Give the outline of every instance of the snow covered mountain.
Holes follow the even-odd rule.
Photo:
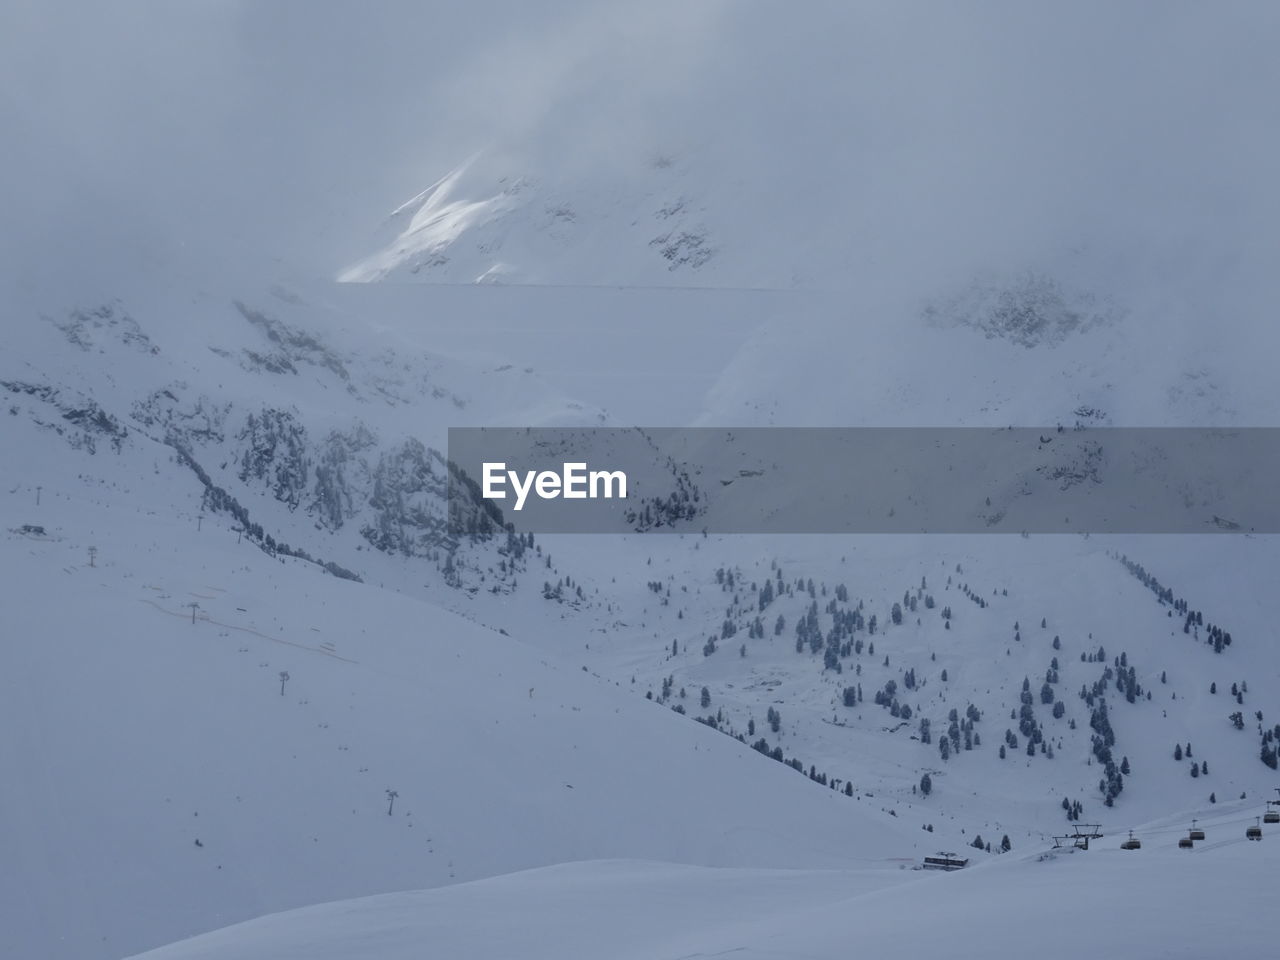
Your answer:
[[[642,410],[648,383],[608,377],[631,366],[626,326],[596,330],[600,384],[526,362],[539,351],[514,339],[515,364],[474,349],[528,297],[493,287],[467,292],[466,324],[433,327],[434,352],[414,346],[421,311],[450,316],[461,293],[274,287],[178,303],[146,298],[23,316],[4,329],[5,449],[5,559],[11,676],[58,680],[11,688],[5,721],[40,733],[8,744],[6,763],[30,789],[8,796],[5,822],[40,824],[15,851],[8,952],[112,957],[253,916],[321,901],[470,880],[570,860],[637,858],[719,867],[864,868],[885,879],[940,849],[1039,851],[1080,822],[1104,822],[1109,837],[1153,822],[1245,816],[1270,795],[1280,664],[1269,641],[1274,538],[1064,538],[540,537],[534,547],[490,527],[459,542],[445,531],[443,428],[460,423],[613,424],[601,400]],[[1107,390],[1108,362],[1122,368],[1134,331],[1119,320],[1031,347],[923,314],[901,324],[900,418],[918,423],[956,396],[977,399],[1003,365],[1030,364],[1029,379],[1063,386],[1022,405],[1045,419],[1089,402],[1110,410],[1167,381]],[[548,302],[576,338],[600,309],[645,311],[658,296],[668,320],[724,358],[695,374],[706,392],[693,421],[794,422],[810,408],[774,318],[803,309],[811,336],[840,332],[838,299],[756,297],[751,335],[721,343],[695,318],[739,294],[559,291]],[[1208,423],[1250,385],[1224,395],[1207,373],[1184,402]],[[992,422],[1017,408],[1014,393],[996,406],[951,409],[955,422]],[[1090,384],[1069,375],[1092,355],[1109,354]],[[71,905],[63,888],[68,871],[82,884]],[[753,407],[749,383],[775,401]]]
[[[10,134],[0,246],[0,725],[0,955],[78,960],[252,957],[836,957],[854,952],[1077,956],[1087,945],[1060,924],[1082,913],[1090,937],[1128,955],[1270,957],[1264,898],[1278,829],[1261,821],[1280,784],[1280,654],[1274,642],[1280,538],[1242,533],[1195,536],[784,536],[639,533],[515,536],[485,503],[449,500],[449,427],[1080,427],[1277,427],[1274,118],[1276,9],[1263,4],[1133,10],[1085,2],[1057,12],[817,4],[803,15],[753,3],[553,4],[375,4],[356,18],[245,4],[152,14],[22,7],[0,13],[0,126]],[[797,501],[810,487],[754,476],[761,500]],[[730,500],[722,481],[696,478],[706,516]],[[969,861],[958,875],[923,869],[936,856]],[[653,484],[674,470],[655,443]]]
[[[674,158],[660,155],[637,163],[637,172],[647,173],[652,182],[638,189],[638,195],[613,198],[608,186],[547,182],[518,174],[480,174],[488,166],[478,157],[455,169],[394,211],[381,229],[389,237],[382,248],[342,271],[337,278],[345,283],[405,279],[441,282],[597,284],[614,277],[619,260],[635,265],[626,278],[631,285],[681,286],[728,285],[717,259],[724,241],[712,230],[706,198],[690,199],[698,184],[706,182],[707,171],[690,170]],[[789,286],[775,270],[758,279],[771,286]]]

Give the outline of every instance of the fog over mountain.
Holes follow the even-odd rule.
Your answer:
[[[998,528],[1004,505],[1046,483],[1106,485],[1109,427],[1274,428],[1280,129],[1280,11],[1270,2],[1021,4],[485,2],[13,3],[0,9],[0,691],[0,955],[64,960],[236,958],[839,956],[862,953],[1077,957],[1101,942],[1126,955],[1271,957],[1266,878],[1275,874],[1280,688],[1278,538],[1233,528],[1231,481],[1178,493],[1206,535],[747,535],[706,530],[734,502],[769,509],[858,485],[857,461],[689,466],[651,427],[1033,427],[1039,475],[1010,473],[973,507]],[[602,534],[527,533],[459,478],[448,430],[498,426],[579,457],[596,427],[642,437],[638,490]],[[1087,939],[1060,930],[1071,910],[1089,914]],[[1140,471],[1171,474],[1158,447]]]
[[[364,254],[383,216],[468,161],[475,201],[501,177],[532,179],[548,204],[561,195],[587,205],[584,218],[645,193],[698,206],[727,265],[707,280],[671,272],[668,284],[849,287],[910,283],[976,267],[1087,258],[1093,270],[1226,290],[1259,281],[1268,227],[1277,212],[1275,68],[1267,54],[1279,16],[1268,4],[1075,4],[1051,9],[1011,3],[910,10],[891,5],[813,4],[785,13],[763,4],[590,4],[559,1],[547,4],[428,5],[385,1],[363,9],[302,3],[114,6],[20,3],[6,8],[3,109],[10,140],[7,208],[20,226],[5,235],[31,261],[97,261],[128,239],[155,256],[266,254],[312,275],[336,274]],[[627,283],[638,269],[624,258],[577,269],[578,276],[539,276],[541,263],[514,263],[539,282]],[[675,171],[663,179],[653,164],[666,160]]]

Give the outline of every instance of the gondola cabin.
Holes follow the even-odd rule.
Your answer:
[[[1194,841],[1190,836],[1179,838],[1178,845],[1179,849],[1190,849],[1194,847]]]
[[[1136,850],[1141,849],[1141,841],[1133,837],[1132,831],[1130,831],[1128,839],[1121,843],[1121,850]]]
[[[1253,841],[1262,841],[1262,830],[1260,825],[1247,827],[1246,834],[1246,839]]]
[[[1280,824],[1280,810],[1272,809],[1271,805],[1274,801],[1268,801],[1268,809],[1263,818],[1263,822],[1267,824]]]
[[[1193,820],[1192,826],[1188,836],[1191,841],[1204,841],[1206,836],[1204,831],[1196,827],[1196,820]]]

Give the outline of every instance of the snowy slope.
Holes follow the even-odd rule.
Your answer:
[[[442,889],[319,906],[265,918],[145,954],[148,960],[344,958],[356,955],[374,960],[407,960],[427,953],[475,958],[655,958],[728,955],[759,960],[794,957],[836,960],[857,953],[910,956],[1075,958],[1091,948],[1126,956],[1197,958],[1229,949],[1233,957],[1264,958],[1274,954],[1274,937],[1260,920],[1268,913],[1270,877],[1275,869],[1274,841],[1251,845],[1239,837],[1225,848],[1186,853],[1166,844],[1135,853],[1109,849],[999,862],[958,875],[752,872],[624,862],[574,864]]]
[[[898,314],[900,335],[864,376],[827,377],[841,353],[809,346],[883,337],[883,326],[847,325],[840,297],[710,292],[245,286],[193,296],[136,292],[88,309],[50,306],[4,328],[5,442],[5,529],[43,523],[51,539],[5,535],[6,635],[41,638],[12,648],[12,677],[64,676],[56,686],[14,685],[8,720],[36,717],[41,735],[9,744],[11,765],[40,788],[12,797],[9,821],[37,824],[36,841],[16,846],[31,871],[11,894],[18,943],[75,956],[112,956],[252,916],[324,900],[430,886],[571,860],[622,857],[711,865],[832,867],[1010,839],[1018,856],[1070,829],[1064,798],[1113,837],[1141,823],[1269,797],[1276,775],[1258,759],[1280,683],[1271,634],[1276,538],[973,538],[547,537],[520,558],[495,540],[453,546],[431,531],[442,504],[429,451],[455,423],[617,424],[645,409],[660,384],[666,331],[704,351],[679,366],[687,384],[661,399],[674,423],[949,423],[1052,422],[1087,404],[1124,423],[1176,395],[1184,423],[1267,415],[1260,382],[1208,353],[1185,378],[1186,353],[1172,350],[1141,377],[1125,377],[1147,342],[1142,318],[1118,317],[1029,346],[974,327],[983,319]],[[881,626],[855,635],[877,649],[842,654],[837,672],[794,633],[813,602],[825,636],[837,584]],[[362,578],[359,584],[242,537],[238,515],[217,507],[178,446],[279,542]],[[1127,760],[1123,791],[1106,806],[1090,721],[1100,696],[1108,701],[1115,764]],[[1108,552],[1131,555],[1206,617],[1193,631]],[[972,747],[939,756],[951,709],[964,719],[973,708]],[[1018,715],[1024,678],[1047,753],[1028,754]],[[156,911],[122,906],[114,863],[134,874]],[[889,680],[913,715],[905,722],[872,700]],[[1115,682],[1121,653],[1142,691],[1130,704]],[[749,749],[760,737],[818,783]],[[889,613],[907,592],[921,603],[899,627]],[[520,321],[529,309],[557,319],[530,335]],[[1234,641],[1216,654],[1206,631],[1218,623]],[[563,360],[586,343],[597,351],[590,368]],[[567,578],[566,602],[545,597],[541,584]],[[1061,718],[1040,697],[1049,670]],[[98,738],[86,738],[82,717],[105,717]],[[400,792],[389,836],[384,790]],[[1172,753],[1191,743],[1199,776]],[[173,640],[202,635],[215,645],[173,648]],[[394,488],[385,463],[413,465]],[[767,581],[779,589],[764,612],[757,591]],[[844,704],[847,685],[861,685],[860,702]],[[87,769],[98,790],[76,792]],[[341,484],[317,468],[339,463]],[[1009,729],[1019,745],[998,757]],[[726,313],[743,324],[721,334]]]
[[[1007,833],[1018,850],[1070,829],[1062,799],[1081,802],[1083,820],[1103,822],[1110,833],[1214,800],[1275,798],[1276,772],[1260,762],[1260,732],[1274,726],[1280,674],[1272,639],[1274,610],[1268,585],[1277,562],[1275,538],[1158,538],[1090,538],[797,538],[725,537],[699,541],[696,554],[673,538],[633,538],[621,552],[611,609],[593,616],[591,648],[578,655],[605,676],[632,677],[657,699],[672,677],[670,702],[752,741],[761,736],[819,773],[848,782],[909,821],[996,844]],[[1125,550],[1232,632],[1233,644],[1216,654],[1202,627],[1184,634],[1182,621],[1108,553]],[[1093,748],[1091,720],[1100,698],[1107,701],[1115,764],[1129,767],[1122,794],[1109,806],[1098,787],[1104,768]],[[847,639],[862,646],[839,657],[839,672],[824,662],[823,645],[835,622],[827,607],[878,616],[876,634],[862,628]],[[953,709],[962,721],[972,706],[981,714],[959,749],[939,756]],[[923,580],[936,606],[906,613],[901,626],[891,623],[891,608]],[[1024,679],[1029,682],[1033,716],[1046,744],[1029,757],[1020,715]],[[572,569],[592,555],[592,547],[545,537],[560,562]],[[797,650],[796,626],[817,603],[820,647]],[[1138,685],[1133,702],[1113,682],[1122,654]],[[873,698],[890,681],[897,687],[891,699],[912,710],[902,719]],[[758,588],[776,579],[780,567],[784,585],[764,611],[758,610]],[[1104,697],[1087,701],[1080,694],[1101,680],[1108,671]],[[735,587],[717,584],[716,569],[733,572]],[[769,709],[782,714],[779,732],[765,724]],[[931,777],[932,795],[916,795],[925,772]],[[862,699],[851,708],[843,693],[859,686]],[[920,720],[930,722],[932,741],[922,743]],[[751,637],[750,626],[759,616],[765,635]],[[1237,730],[1228,715],[1240,711],[1247,723]],[[542,642],[563,650],[570,646],[547,634]],[[839,584],[849,591],[849,603],[835,600]],[[814,598],[797,583],[814,580]],[[1041,698],[1050,672],[1051,701]],[[1192,756],[1174,759],[1189,743]],[[1243,683],[1239,704],[1230,691]],[[726,619],[737,631],[724,638]],[[705,686],[710,705],[699,704]],[[1005,744],[1011,730],[1018,747]]]
[[[397,594],[333,578],[300,561],[271,558],[236,537],[224,522],[168,516],[144,492],[109,483],[46,488],[37,509],[8,466],[3,481],[5,515],[43,523],[45,537],[6,532],[0,542],[6,581],[4,726],[25,733],[4,739],[2,763],[20,789],[5,790],[0,820],[6,824],[1,952],[8,956],[116,956],[248,917],[321,900],[442,884],[571,859],[649,857],[712,865],[828,866],[919,855],[920,836],[872,807],[820,789],[745,748],[513,638]],[[399,792],[389,817],[387,789]]]
[[[554,2],[473,7],[391,3],[350,15],[301,16],[271,5],[124,12],[5,10],[0,37],[7,153],[0,300],[0,683],[0,887],[0,956],[103,960],[159,947],[158,957],[650,956],[1044,955],[1270,956],[1264,894],[1276,839],[1247,844],[1241,835],[1278,784],[1277,537],[539,537],[536,545],[505,535],[476,507],[461,538],[445,529],[449,426],[1276,426],[1274,325],[1276,8],[1263,3],[1144,10],[1097,2],[991,11],[820,3],[800,14],[765,4]],[[1081,821],[1106,834],[1088,853],[1040,855]],[[910,870],[941,849],[969,854],[974,866],[954,877]],[[1210,837],[1191,854],[1172,846],[1194,817]],[[1131,828],[1146,841],[1138,855],[1116,849]],[[805,497],[760,481],[762,497]]]
[[[539,178],[507,172],[479,156],[459,166],[393,212],[381,229],[390,238],[384,247],[338,273],[339,281],[359,283],[406,279],[445,282],[593,285],[624,282],[633,286],[702,286],[721,273],[718,261],[726,241],[709,226],[706,197],[690,198],[711,175],[665,155],[636,159],[628,174],[639,179],[632,192],[619,192],[617,183]],[[780,286],[782,278],[770,271],[755,286]],[[619,262],[635,265],[620,276]]]

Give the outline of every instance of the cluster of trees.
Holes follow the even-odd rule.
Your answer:
[[[693,717],[698,722],[727,734],[744,743],[756,734],[756,721],[749,718],[746,735],[737,733],[727,726],[723,710],[719,708],[714,715]],[[781,746],[772,746],[762,736],[749,744],[755,750],[802,773],[806,773],[804,763],[797,757],[786,758]],[[844,779],[831,777],[810,765],[807,772],[808,777],[818,784],[839,790],[847,796],[853,796],[852,783]],[[771,705],[766,711],[766,721],[774,734],[781,733],[781,712]],[[674,688],[674,676],[670,675],[663,680],[659,701],[664,702],[671,698]],[[717,571],[717,580],[726,589],[731,589],[735,581],[734,572],[722,569]],[[710,689],[704,685],[699,692],[699,702],[702,709],[708,709],[712,701]],[[711,637],[703,654],[714,652],[716,639]],[[683,704],[676,704],[671,709],[686,714]],[[678,653],[678,642],[673,641],[672,654]],[[681,700],[687,694],[682,687],[679,692]],[[811,585],[802,584],[800,589],[811,589]],[[778,630],[782,629],[783,620],[780,615]],[[646,695],[648,699],[655,699],[650,690]]]
[[[772,579],[767,579],[764,585],[758,593],[757,600],[758,610],[762,612],[774,601],[774,589]]]
[[[1126,654],[1122,653],[1116,663],[1115,685],[1118,692],[1122,693],[1128,703],[1134,703],[1144,692],[1141,684],[1137,681],[1136,670],[1133,666],[1128,665]]]
[[[238,437],[245,447],[240,459],[239,480],[247,483],[253,480],[265,481],[273,496],[295,510],[307,488],[310,468],[305,430],[289,412],[267,408],[257,415],[250,413]]]
[[[992,852],[992,845],[988,842],[983,841],[979,833],[970,844],[974,849],[983,850],[988,853]],[[1003,836],[998,848],[1000,853],[1007,853],[1013,848],[1010,839],[1007,834]]]
[[[1128,703],[1133,703],[1145,694],[1148,700],[1152,699],[1151,693],[1143,688],[1137,678],[1136,668],[1128,662],[1127,653],[1123,652],[1114,661],[1114,665],[1105,667],[1100,678],[1090,686],[1081,686],[1080,696],[1090,707],[1105,694],[1108,685],[1113,681],[1117,692],[1123,695]],[[1096,654],[1082,655],[1082,661],[1093,662],[1105,661],[1105,650],[1100,646]],[[1166,682],[1166,676],[1162,671],[1161,682]]]
[[[718,709],[715,715],[699,716],[694,716],[694,720],[719,731],[725,723],[725,717],[722,709]],[[681,705],[677,705],[676,711],[682,713],[686,713]],[[733,735],[732,731],[728,730],[722,731]],[[736,739],[742,739],[739,735]]]
[[[1172,613],[1176,613],[1184,617],[1184,633],[1199,638],[1199,630],[1206,625],[1202,611],[1190,609],[1187,601],[1182,598],[1176,598],[1171,588],[1165,586],[1140,564],[1124,555],[1118,555],[1117,559],[1124,565],[1126,569],[1156,595],[1158,602],[1169,605]],[[1215,653],[1221,654],[1226,646],[1231,645],[1231,634],[1219,627],[1211,623],[1207,626],[1206,643],[1213,647]]]
[[[1110,722],[1105,699],[1100,699],[1091,714],[1090,725],[1094,732],[1092,736],[1092,746],[1094,755],[1104,767],[1104,775],[1099,782],[1099,791],[1102,795],[1104,804],[1110,807],[1124,789],[1124,771],[1115,763],[1111,749],[1115,742],[1115,735]],[[1127,757],[1122,764],[1128,766]]]
[[[759,738],[751,744],[752,748],[758,752],[790,767],[803,774],[806,773],[803,762],[794,757],[786,758],[780,746],[771,747],[765,738]],[[816,783],[842,792],[850,798],[854,795],[852,781],[836,778],[831,778],[824,772],[817,771],[815,766],[810,765],[807,774],[810,779]],[[839,787],[840,782],[844,784],[843,791]]]
[[[912,708],[908,705],[900,703],[896,696],[897,684],[895,680],[889,678],[882,689],[876,691],[873,698],[875,703],[889,710],[892,716],[904,720],[910,720],[913,714]],[[847,694],[848,688],[846,688],[846,706],[847,704]]]
[[[1038,749],[1052,756],[1034,711],[1034,697],[1032,693],[1029,678],[1024,678],[1020,696],[1020,706],[1011,714],[1011,718],[1017,718],[1020,732],[1026,740],[1026,754],[1034,757]],[[1054,695],[1052,687],[1046,682],[1041,692],[1042,700],[1046,688],[1051,702]],[[1016,749],[1016,739],[1009,735],[1006,740],[1009,747]]]
[[[939,738],[939,753],[943,761],[948,760],[952,753],[958,753],[962,748],[967,751],[981,745],[981,736],[974,728],[974,724],[981,719],[981,712],[971,703],[966,706],[965,714],[961,716],[955,707],[950,710],[948,716],[948,726],[946,735]],[[931,742],[923,737],[932,735],[929,729],[922,720],[921,734],[923,742]]]
[[[754,581],[750,586],[755,593],[752,603],[755,615],[746,624],[749,639],[763,639],[767,630],[760,615],[780,597],[807,593],[811,600],[805,614],[795,623],[795,651],[823,655],[823,669],[843,673],[845,659],[865,653],[875,656],[874,642],[856,636],[860,631],[874,637],[880,626],[877,615],[864,615],[865,603],[860,600],[851,607],[848,587],[843,584],[836,584],[824,609],[831,618],[831,627],[824,632],[819,617],[818,596],[827,597],[829,591],[825,584],[820,586],[811,578],[799,578],[792,583],[786,582],[781,566],[772,560],[770,574],[759,587]],[[742,572],[720,567],[715,572],[716,581],[723,591],[733,593],[734,598],[721,625],[720,636],[708,638],[702,653],[707,657],[717,650],[717,642],[733,637],[740,628],[739,619],[743,614],[737,589],[742,582]],[[917,612],[922,602],[927,610],[935,607],[935,600],[927,591],[927,580],[922,576],[919,588],[905,591],[902,600],[891,605],[890,621],[900,625],[909,612]],[[781,635],[786,626],[786,617],[779,612],[773,627],[773,636]],[[951,610],[948,606],[941,611],[946,628],[950,628]],[[661,583],[653,581],[648,584],[650,591],[659,592],[664,589]],[[914,688],[914,673],[908,680],[908,688]],[[739,652],[746,656],[744,645]]]
[[[674,675],[669,675],[663,678],[660,693],[657,699],[659,703],[667,703],[673,695],[674,687]],[[678,693],[678,697],[682,700],[688,696],[685,688],[681,687]],[[646,699],[654,699],[652,689],[646,693]],[[704,708],[709,704],[703,704]]]
[[[925,581],[922,577],[921,585],[914,593],[909,590],[904,592],[902,601],[893,603],[891,610],[891,620],[895,625],[899,625],[903,622],[904,612],[916,613],[922,600],[927,609],[932,609],[934,605],[933,598],[925,593]]]
[[[666,496],[655,496],[643,499],[640,508],[628,510],[624,513],[625,520],[635,531],[642,532],[655,528],[675,525],[682,521],[694,520],[703,510],[701,492],[686,470],[677,467],[673,460],[668,457],[668,467],[671,471],[675,482],[675,489]]]
[[[780,732],[781,717],[779,711],[775,708],[771,706],[767,711],[766,718],[772,732],[776,733]]]
[[[975,591],[971,589],[967,583],[961,585],[961,592],[981,609],[987,607],[987,600]]]
[[[840,609],[838,598],[833,598],[826,607],[826,612],[832,616],[832,627],[824,634],[820,625],[817,601],[812,600],[806,614],[795,624],[796,652],[804,652],[806,646],[813,655],[823,651],[823,669],[843,673],[843,659],[863,653],[865,644],[861,638],[854,637],[857,631],[865,630],[869,634],[875,634],[878,623],[874,614],[868,620],[864,620],[861,601],[857,608]],[[874,642],[869,644],[869,653],[874,656]],[[776,629],[780,631],[783,622],[780,616]]]
[[[120,453],[124,442],[128,436],[128,430],[120,425],[116,418],[90,400],[87,406],[62,410],[62,419],[82,428],[83,433],[79,440],[72,440],[72,447],[82,446],[91,454],[96,453],[95,433],[103,435],[107,437],[116,453]]]
[[[567,599],[575,599],[582,602],[585,598],[581,585],[573,583],[572,578],[566,575],[565,577],[558,579],[554,586],[548,581],[544,581],[543,592],[544,599],[563,602]]]
[[[1175,761],[1180,762],[1185,758],[1191,760],[1190,769],[1190,774],[1193,778],[1208,774],[1208,769],[1207,762],[1199,762],[1193,759],[1192,748],[1190,742],[1186,742],[1185,747],[1180,743],[1176,744],[1173,753],[1173,757]]]
[[[878,619],[865,611],[865,603],[855,599],[851,606],[847,586],[837,584],[821,608],[817,597],[828,597],[828,588],[804,577],[788,584],[778,565],[758,590],[752,582],[745,622],[752,639],[763,636],[765,624],[759,615],[784,596],[809,594],[810,603],[794,626],[797,651],[824,655],[824,668],[843,672],[842,660],[865,653],[874,657]],[[1112,686],[1130,704],[1153,695],[1142,686],[1137,668],[1123,651],[1111,661],[1102,645],[1079,655],[1082,662],[1102,664],[1102,674],[1096,682],[1080,686],[1080,696],[1090,708],[1091,752],[1103,771],[1097,785],[1103,802],[1110,807],[1121,794],[1131,770],[1129,758],[1119,756],[1108,710],[1107,690]],[[1058,692],[1061,667],[1057,655],[1052,657],[1038,687],[1024,677],[1018,705],[1011,712],[1012,724],[998,750],[1003,759],[1009,750],[1024,748],[1027,754],[1053,757],[1055,744],[1049,741],[1034,707],[1049,707],[1055,720],[1065,718],[1066,706]],[[935,742],[931,720],[903,702],[897,693],[919,689],[918,671],[911,666],[873,692],[873,701],[897,718],[919,721],[918,739],[927,746]],[[971,703],[963,715],[951,708],[945,734],[937,738],[937,748],[943,760],[982,743],[975,725],[981,714]],[[900,625],[909,614],[937,606],[922,577],[920,588],[908,590],[890,606],[889,622]],[[1128,559],[1134,575],[1143,578],[1161,602],[1172,605],[1188,617],[1188,630],[1201,627],[1204,619]],[[1280,767],[1280,725],[1263,732],[1259,715],[1262,761],[1274,769]],[[842,686],[842,705],[853,709],[864,701],[861,682]],[[741,573],[717,570],[717,581],[728,591],[741,585]],[[1079,819],[1084,808],[1080,801],[1064,798],[1063,808],[1069,820]],[[987,601],[966,583],[957,586],[981,608]],[[1207,762],[1198,760],[1188,767],[1193,778],[1208,775]],[[926,797],[932,792],[932,778],[926,773],[915,789]],[[1211,638],[1220,636],[1222,646],[1229,644],[1229,634],[1209,626]],[[1246,686],[1233,683],[1231,693],[1242,704]],[[780,718],[771,706],[768,718],[773,731],[778,732]],[[733,614],[739,603],[737,593],[724,624],[735,625]],[[940,615],[949,629],[952,609],[944,605]],[[788,625],[780,613],[774,627],[775,636]],[[1062,637],[1052,635],[1053,651],[1062,650]],[[1015,641],[1022,640],[1020,623],[1012,625]],[[721,638],[733,635],[722,623]],[[1047,618],[1041,618],[1041,630],[1048,630]],[[811,768],[810,775],[821,782],[821,775]],[[781,751],[771,747],[764,751],[773,756]],[[822,608],[830,619],[819,616]],[[713,651],[715,637],[708,642]]]
[[[358,582],[363,582],[357,574],[331,561],[322,561],[313,557],[305,550],[293,548],[264,531],[261,525],[252,521],[246,508],[224,489],[213,483],[207,472],[192,456],[189,450],[176,439],[171,437],[167,442],[175,451],[179,463],[190,468],[203,485],[202,509],[210,513],[223,512],[229,513],[238,523],[243,534],[253,543],[271,556],[286,555],[316,564],[333,576]]]
[[[1267,766],[1273,770],[1277,769],[1280,757],[1278,757],[1277,744],[1280,740],[1280,724],[1276,724],[1273,728],[1266,730],[1262,733],[1260,759]],[[1261,721],[1261,712],[1258,716]]]

